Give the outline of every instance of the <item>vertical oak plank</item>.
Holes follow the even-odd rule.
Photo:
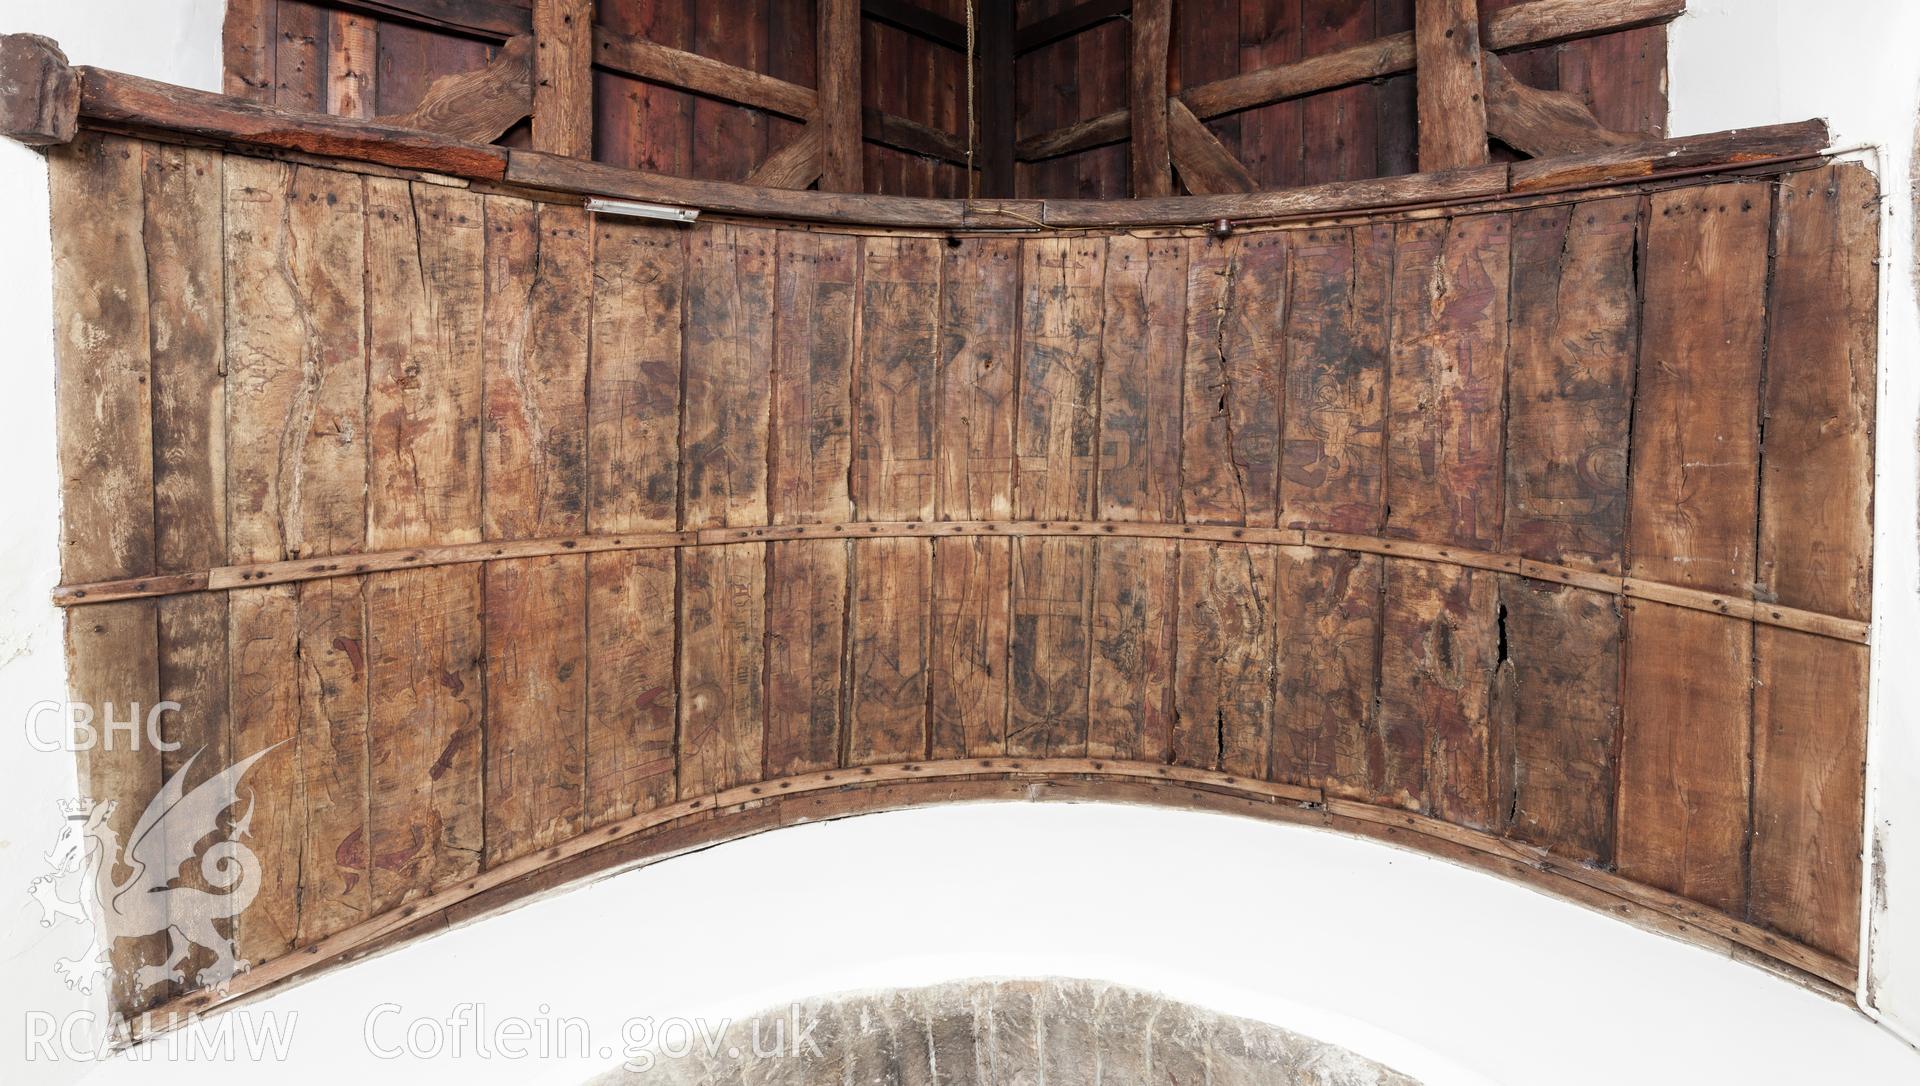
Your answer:
[[[1191,522],[1271,527],[1276,524],[1284,392],[1286,299],[1289,239],[1285,232],[1271,232],[1223,240],[1195,239],[1190,257],[1185,382],[1183,465],[1186,517]]]
[[[1541,561],[1610,573],[1620,572],[1625,533],[1628,438],[1639,310],[1636,264],[1640,199],[1629,197],[1521,211],[1514,215],[1513,260],[1503,549]]]
[[[377,22],[363,13],[343,11],[328,11],[328,56],[326,74],[326,113],[357,119],[370,119],[376,115]]]
[[[936,449],[936,513],[941,520],[996,520],[1012,515],[1020,243],[1012,239],[970,239],[943,252]],[[934,552],[930,727],[935,757],[987,756],[1004,754],[1009,702],[1008,668],[1012,545],[1010,540],[975,537],[935,540]]]
[[[224,156],[213,150],[151,145],[145,148],[144,239],[147,264],[151,348],[155,567],[160,571],[203,570],[226,562],[224,259],[222,211]],[[191,766],[182,783],[189,791],[233,764],[229,748],[228,600],[225,594],[205,593],[158,599],[158,698],[181,706],[162,718],[163,737],[178,749],[159,753],[162,781]],[[201,827],[180,827],[171,847],[185,854],[197,840]],[[191,916],[196,903],[184,894],[169,898],[175,917]]]
[[[691,529],[765,523],[769,514],[767,466],[776,266],[775,232],[759,228],[717,225],[690,233],[686,300],[682,451],[683,527]],[[764,761],[765,545],[756,543],[685,549],[679,556],[682,583],[679,746],[679,790],[681,797],[708,794],[758,777]]]
[[[370,388],[369,548],[377,550],[478,541],[481,537],[481,453],[485,255],[484,210],[481,196],[442,186],[375,177],[367,179],[367,255]]]
[[[1861,165],[1837,165],[1788,176],[1777,187],[1761,458],[1757,592],[1782,604],[1866,620],[1871,606],[1873,424],[1875,411],[1878,199],[1875,180]],[[1757,627],[1751,918],[1851,962],[1857,955],[1861,862],[1857,851],[1863,802],[1868,649],[1772,627]]]
[[[836,523],[851,520],[851,378],[857,341],[856,297],[861,241],[855,237],[796,233],[781,238],[778,253],[770,486],[774,524]],[[769,545],[767,774],[780,776],[831,768],[838,763],[842,722],[844,657],[850,544],[835,540],[780,541]]]
[[[1388,433],[1388,535],[1492,549],[1499,539],[1501,516],[1502,422],[1508,331],[1509,231],[1507,216],[1495,214],[1404,224],[1398,227],[1393,302]]]
[[[1369,779],[1379,802],[1418,808],[1453,824],[1488,830],[1498,827],[1496,744],[1490,702],[1497,662],[1497,577],[1489,572],[1414,560],[1386,560],[1377,729],[1381,737]]]
[[[1771,202],[1767,186],[1737,182],[1696,187],[1650,197],[1642,336],[1636,379],[1628,539],[1629,574],[1709,591],[1747,594],[1754,580],[1759,448],[1758,420]],[[1617,863],[1623,875],[1731,911],[1745,908],[1750,809],[1752,636],[1749,624],[1658,604],[1636,603],[1630,608],[1617,829]]]
[[[868,238],[862,256],[859,356],[854,376],[853,504],[862,519],[927,521],[933,518],[935,503],[935,376],[938,370],[941,256],[934,238]],[[855,543],[849,638],[849,757],[853,764],[921,759],[928,745],[928,673],[930,657],[932,555],[929,541],[885,538]]]
[[[678,525],[680,406],[685,239],[681,229],[607,218],[595,221],[591,349],[588,395],[588,529],[596,534],[671,530]],[[678,708],[674,679],[676,625],[676,557],[670,550],[642,550],[587,556],[586,822],[590,826],[628,817],[672,800],[674,793],[673,745]]]
[[[1364,226],[1348,229],[1306,231],[1295,238],[1288,305],[1285,428],[1280,500],[1282,526],[1367,534],[1378,533],[1383,519],[1384,432],[1386,417],[1388,323],[1393,254],[1391,226]]]
[[[54,245],[53,291],[56,359],[56,426],[62,499],[61,575],[68,582],[152,573],[155,561],[154,442],[148,265],[141,193],[146,166],[141,143],[84,132],[72,143],[49,150],[49,176]],[[111,719],[140,718],[161,699],[154,601],[124,601],[67,613],[65,634],[70,702],[90,707],[97,740],[78,753],[78,789],[97,802],[119,802],[103,826],[125,843],[161,781],[161,753],[149,743],[107,730]],[[110,917],[100,935],[112,969],[107,1005],[117,1013],[133,1015],[166,992],[146,990],[134,976],[138,966],[165,958],[166,939],[143,932],[119,932]]]
[[[1620,667],[1623,618],[1615,599],[1598,593],[1504,576],[1498,586],[1505,644],[1509,646],[1500,687],[1500,717],[1509,724],[1510,765],[1499,767],[1509,776],[1508,835],[1590,863],[1608,864],[1612,856],[1615,753],[1620,715]]]
[[[1179,542],[1179,636],[1172,746],[1176,763],[1255,777],[1268,776],[1275,691],[1275,549],[1269,545]]]
[[[1300,547],[1279,547],[1274,603],[1279,634],[1272,778],[1322,788],[1333,794],[1361,800],[1374,799],[1374,767],[1387,765],[1388,750],[1374,721],[1374,701],[1377,688],[1384,561],[1380,556]]]
[[[1171,524],[1180,520],[1179,469],[1187,248],[1182,240],[1117,237],[1110,240],[1103,294],[1105,328],[1102,343],[1097,519]],[[1089,692],[1089,756],[1163,760],[1170,755],[1178,580],[1177,546],[1168,540],[1105,538],[1095,544]]]
[[[540,538],[580,532],[586,528],[588,415],[587,402],[593,242],[589,215],[576,208],[486,197],[486,317],[483,527],[487,538]],[[565,555],[486,563],[484,579],[485,705],[485,863],[490,867],[552,844],[580,830],[585,818],[586,675],[586,569],[584,557]]]
[[[1105,243],[1097,238],[1029,240],[1022,243],[1022,333],[1015,430],[1016,464],[1015,516],[1025,519],[1088,519],[1094,507],[1098,421],[1098,369],[1101,348]],[[1009,754],[1038,756],[1075,756],[1086,746],[1092,542],[1078,539],[1027,538],[1014,541],[1010,682],[1012,694],[1008,732]]]

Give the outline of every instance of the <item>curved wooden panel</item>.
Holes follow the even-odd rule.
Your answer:
[[[1390,837],[1845,986],[1855,953],[1870,547],[1874,187],[1853,165],[1367,218],[1338,226],[948,239],[733,221],[684,227],[593,217],[572,203],[87,134],[54,155],[67,586],[76,699],[181,703],[178,762],[141,750],[92,759],[89,787],[136,813],[196,749],[212,764],[269,750],[247,778],[263,882],[232,933],[251,991],[582,875],[797,818],[1029,790],[1227,807]],[[139,988],[132,972],[162,948],[124,948],[120,1005],[210,1006],[214,991]]]

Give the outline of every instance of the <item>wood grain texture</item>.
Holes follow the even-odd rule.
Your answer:
[[[1016,240],[980,239],[943,252],[936,455],[937,467],[936,516],[942,521],[1011,515],[1013,509],[1018,310],[1022,244]],[[929,730],[936,756],[983,756],[1005,753],[1009,706],[1009,650],[1013,544],[1006,539],[941,539],[934,551]]]
[[[1490,706],[1498,658],[1497,576],[1487,572],[1391,558],[1386,562],[1377,719],[1380,743],[1370,777],[1378,802],[1421,809],[1449,823],[1496,831],[1504,812],[1499,810],[1496,758],[1499,743]]]
[[[556,556],[486,564],[484,586],[486,641],[486,715],[485,862],[489,867],[550,846],[581,831],[585,822],[586,691],[584,601],[586,582],[585,557]]]
[[[680,488],[680,391],[686,248],[684,234],[674,228],[602,217],[594,222],[592,348],[587,377],[587,528],[596,532],[669,531],[678,524]],[[586,640],[585,819],[593,827],[671,802],[675,792],[673,746],[679,703],[674,681],[677,577],[675,556],[658,551],[587,555]]]
[[[590,67],[593,62],[593,0],[532,0],[533,69],[532,122],[532,144],[539,151],[584,158],[592,156],[593,86]]]
[[[1629,878],[1737,915],[1745,909],[1750,804],[1753,635],[1751,627],[1656,603],[1636,602],[1629,613],[1617,826],[1616,868]]]
[[[1629,547],[1631,573],[1719,591],[1748,592],[1754,578],[1760,365],[1765,322],[1769,192],[1764,186],[1733,183],[1653,196],[1649,210],[1643,335],[1637,377]],[[1616,861],[1628,876],[1731,912],[1745,907],[1751,783],[1752,633],[1748,627],[1718,623],[1657,604],[1636,603],[1630,615]]]
[[[775,239],[771,230],[718,224],[700,229],[689,236],[685,329],[686,367],[682,464],[683,523],[687,528],[766,522],[768,510],[766,451],[770,403],[769,387],[773,352],[772,307],[775,283]]]
[[[1756,592],[1786,604],[1866,619],[1871,608],[1872,451],[1877,349],[1872,330],[1878,283],[1874,260],[1878,204],[1875,180],[1860,166],[1839,165],[1795,175],[1777,187],[1763,418]],[[1861,819],[1868,658],[1858,646],[1820,645],[1805,634],[1755,629],[1754,809],[1750,917],[1850,962],[1857,957],[1859,878],[1854,828]]]
[[[1029,240],[1022,245],[1023,325],[1015,436],[1017,471],[1014,505],[1016,515],[1037,518],[1082,516],[1092,512],[1097,468],[1097,384],[1102,335],[1102,284],[1107,261],[1103,239]],[[1075,539],[1018,540],[1014,543],[1011,654],[1012,703],[1008,731],[1008,753],[1070,756],[1084,751],[1086,742],[1092,545]]]
[[[1308,231],[1294,237],[1291,283],[1287,300],[1287,355],[1280,504],[1282,526],[1357,532],[1377,532],[1385,516],[1384,497],[1387,353],[1394,252],[1392,227]]]
[[[483,808],[484,699],[483,566],[397,571],[370,580],[367,591],[369,700],[375,713],[371,724],[369,829],[358,845],[369,866],[373,909],[384,911],[468,878],[479,871],[485,846]]]
[[[1129,164],[1133,196],[1164,196],[1173,194],[1168,133],[1167,82],[1171,26],[1171,0],[1141,0],[1130,14],[1129,106],[1132,126],[1129,154]]]
[[[338,116],[365,119],[374,116],[376,103],[375,92],[377,25],[373,19],[355,12],[331,11],[327,13],[326,112]]]
[[[55,239],[53,288],[56,356],[63,377],[56,384],[56,427],[63,508],[61,559],[64,575],[111,575],[153,569],[155,501],[151,458],[123,455],[127,447],[151,449],[153,439],[148,255],[142,227],[145,160],[140,143],[90,134],[48,155],[52,214],[74,227]],[[155,607],[151,600],[111,604],[98,615],[70,616],[65,633],[69,701],[89,707],[101,739],[76,757],[80,790],[99,800],[122,799],[103,825],[125,843],[161,779],[161,753],[148,743],[104,743],[111,719],[139,718],[161,699]],[[129,1015],[153,1004],[166,990],[150,991],[136,981],[139,965],[165,958],[166,940],[154,936],[114,941],[120,933],[110,926],[102,934],[112,969],[107,1005]]]
[[[60,391],[56,406],[63,519],[60,550],[62,575],[66,578],[147,574],[154,570],[153,466],[150,458],[116,454],[121,443],[151,444],[152,422],[149,290],[140,201],[126,197],[142,192],[145,167],[141,144],[117,137],[90,135],[48,154],[53,216],[65,226],[54,246],[55,346],[61,368],[77,377]]]
[[[1415,37],[1418,72],[1419,124],[1419,163],[1422,170],[1439,170],[1484,164],[1487,160],[1487,116],[1476,0],[1415,0]]]
[[[1183,508],[1188,522],[1269,526],[1277,522],[1280,445],[1283,423],[1284,312],[1290,239],[1284,233],[1190,243],[1187,312],[1188,329],[1184,375]]]
[[[1589,863],[1608,864],[1612,854],[1623,618],[1615,599],[1572,587],[1552,587],[1503,576],[1499,584],[1501,636],[1507,648],[1500,669],[1496,718],[1509,730],[1504,743],[1508,763],[1497,767],[1509,781],[1507,835]]]
[[[589,297],[575,287],[590,273],[592,241],[588,216],[580,209],[533,203],[509,197],[486,196],[485,409],[482,449],[484,478],[483,532],[490,540],[579,531],[585,524]]]
[[[1327,793],[1365,800],[1375,795],[1375,776],[1389,764],[1386,739],[1374,720],[1380,661],[1383,558],[1368,554],[1322,552],[1305,548],[1278,547],[1274,605],[1279,641],[1276,670],[1276,712],[1271,775],[1274,779],[1323,788]]]
[[[0,34],[0,134],[28,146],[58,145],[71,141],[76,135],[79,116],[80,81],[58,44],[48,37],[31,34]]]
[[[1502,405],[1504,400],[1508,328],[1509,225],[1504,215],[1480,215],[1399,225],[1394,278],[1388,433],[1387,534],[1486,547],[1498,538],[1502,513]]]
[[[1511,321],[1508,368],[1504,547],[1541,561],[1619,572],[1625,540],[1628,438],[1639,311],[1637,271],[1640,200],[1631,197],[1521,212],[1514,216]]]
[[[1636,379],[1636,414],[1631,461],[1634,473],[1629,522],[1630,574],[1732,594],[1749,591],[1754,577],[1759,447],[1759,384],[1765,322],[1769,196],[1767,185],[1730,183],[1655,195],[1650,204],[1643,335]]]
[[[861,46],[861,14],[858,0],[818,0],[817,48],[818,52],[819,100],[817,114],[809,127],[820,128],[822,189],[828,191],[863,192],[861,138],[861,81],[863,72]]]
[[[379,117],[379,123],[431,132],[479,143],[493,142],[530,115],[534,107],[533,66],[534,42],[529,34],[510,39],[484,67],[441,77],[432,83],[409,112]]]
[[[481,538],[481,455],[486,219],[482,198],[468,192],[386,178],[367,180],[367,286],[369,337],[369,548],[383,549],[437,542],[474,542]]]
[[[1171,159],[1183,185],[1193,195],[1251,192],[1261,187],[1253,175],[1211,129],[1178,97],[1168,99],[1166,124]]]
[[[941,262],[937,241],[917,238],[868,238],[862,255],[859,358],[854,377],[853,506],[863,518],[932,520],[935,495],[935,385],[926,378],[937,370]],[[928,743],[928,681],[932,562],[930,545],[918,540],[893,540],[865,545],[853,558],[849,636],[849,756],[852,764],[924,758]]]
[[[853,509],[848,483],[852,468],[851,383],[857,344],[860,242],[851,237],[795,235],[781,237],[778,256],[771,457],[771,513],[779,523],[817,523],[851,519]],[[846,653],[849,549],[836,540],[775,543],[769,547],[768,671],[766,763],[769,775],[818,770],[838,765],[843,715],[843,676]]]
[[[748,791],[958,771],[1090,775],[1147,773],[1162,786],[1324,802],[1328,819],[1441,851],[1491,847],[1504,863],[1802,971],[1846,980],[1857,889],[1867,623],[1852,601],[1868,565],[1869,396],[1871,186],[1840,169],[1413,216],[1404,224],[1244,226],[1225,241],[1170,235],[944,239],[706,223],[692,229],[590,217],[564,203],[114,138],[132,157],[55,157],[97,200],[57,199],[91,246],[60,274],[100,316],[62,324],[61,404],[120,411],[147,439],[107,443],[74,478],[143,478],[115,501],[150,510],[132,551],[97,532],[71,602],[79,683],[210,700],[212,712],[166,725],[219,760],[281,744],[253,773],[256,851],[280,870],[238,929],[239,952],[284,978],[418,909],[518,878],[557,887],[556,859]],[[1264,406],[1229,416],[1193,372],[1225,361],[1258,383]],[[98,768],[130,803],[186,759]],[[1746,495],[1701,495],[1699,473],[1738,469]],[[1269,494],[1251,505],[1234,490],[1252,463]],[[1462,359],[1491,408],[1463,408]],[[1633,396],[1633,478],[1624,472],[1625,408]],[[1649,517],[1677,501],[1692,502],[1686,522]],[[102,303],[95,281],[141,286]],[[1720,464],[1724,434],[1748,450]],[[859,809],[840,791],[819,810]]]
[[[1273,606],[1276,570],[1274,548],[1268,546],[1182,542],[1178,546],[1179,643],[1176,662],[1172,745],[1175,764],[1255,776],[1267,775],[1274,713],[1276,621]]]
[[[147,146],[142,240],[146,251],[152,380],[154,558],[159,569],[183,569],[226,558],[224,247],[221,224],[225,161],[219,153],[201,149]],[[184,784],[191,790],[231,764],[228,704],[228,602],[224,595],[197,594],[158,601],[157,694],[181,709],[162,718],[162,738],[176,749],[160,751],[161,780],[185,771]],[[185,849],[198,828],[182,828],[172,845]],[[181,901],[181,917],[191,916],[195,907]]]

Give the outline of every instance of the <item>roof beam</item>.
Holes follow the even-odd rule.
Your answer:
[[[1416,69],[1418,113],[1418,164],[1422,173],[1483,165],[1489,161],[1484,76],[1482,71],[1477,0],[1415,0]]]
[[[1129,101],[1132,120],[1130,147],[1130,172],[1134,197],[1173,195],[1168,128],[1168,72],[1171,20],[1171,0],[1137,0],[1131,21],[1131,49],[1129,73]]]
[[[532,21],[534,44],[533,69],[532,143],[535,150],[581,158],[592,157],[593,101],[593,0],[533,0]]]
[[[861,41],[862,37],[860,0],[818,0],[817,62],[818,108],[808,126],[821,128],[821,188],[828,191],[859,192],[862,188]]]
[[[1293,63],[1233,76],[1182,90],[1179,96],[1203,120],[1328,90],[1414,70],[1417,59],[1414,34],[1400,33]],[[1683,12],[1686,0],[1532,0],[1493,13],[1487,19],[1483,43],[1487,49],[1504,52],[1667,22]],[[1124,140],[1129,134],[1129,111],[1125,108],[1019,140],[1015,152],[1022,161],[1038,161]]]
[[[1039,20],[1018,31],[1015,36],[1014,47],[1016,55],[1028,53],[1058,40],[1081,33],[1109,20],[1125,16],[1133,6],[1131,0],[1084,0],[1086,1],[1050,17]]]
[[[905,0],[861,0],[860,11],[866,18],[897,27],[958,52],[966,52],[966,28],[964,24],[947,17],[917,6]]]

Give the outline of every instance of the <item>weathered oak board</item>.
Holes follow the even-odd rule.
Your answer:
[[[1234,232],[954,238],[709,221],[690,228],[599,217],[559,201],[88,134],[54,154],[65,580],[150,579],[167,587],[129,599],[67,598],[74,691],[88,700],[181,700],[174,732],[214,766],[268,750],[248,776],[260,893],[230,934],[239,955],[279,970],[402,909],[587,850],[594,835],[830,774],[903,780],[930,764],[1142,765],[1213,787],[1286,789],[1343,820],[1446,850],[1465,840],[1550,859],[1556,874],[1634,889],[1665,913],[1823,976],[1844,977],[1856,938],[1871,524],[1874,181],[1856,166],[1346,223]],[[87,787],[137,812],[187,753],[90,756]],[[133,980],[164,946],[117,947],[124,1007],[183,994]]]

